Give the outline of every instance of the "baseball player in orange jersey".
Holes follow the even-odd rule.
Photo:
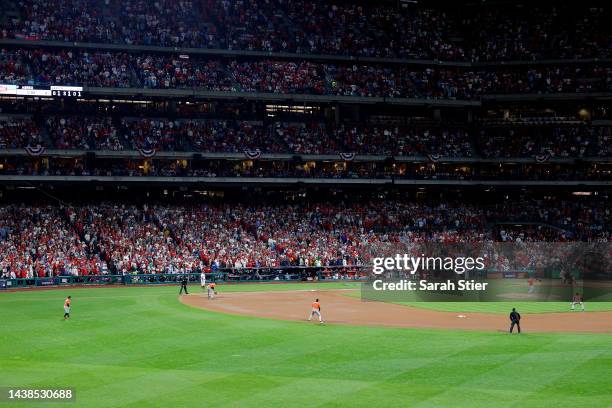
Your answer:
[[[535,290],[535,279],[533,277],[528,279],[528,293],[533,293]]]
[[[310,315],[307,321],[311,321],[312,318],[315,314],[319,316],[318,317],[321,324],[323,321],[321,313],[321,307],[319,301],[318,297],[312,304],[312,307]]]
[[[575,310],[575,306],[578,305],[582,306],[581,307],[581,310],[584,311],[585,309],[583,300],[582,296],[578,293],[577,293],[573,296],[573,300],[571,305],[571,309],[572,311]]]
[[[208,286],[208,292],[207,290],[208,298],[209,299],[213,299],[216,294],[215,288],[216,286],[217,285],[213,282],[211,282]]]
[[[64,306],[64,318],[65,320],[69,318],[70,316],[71,300],[71,296],[69,296],[65,299]]]

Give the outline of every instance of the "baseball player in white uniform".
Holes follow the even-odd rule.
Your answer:
[[[576,305],[578,305],[580,306],[582,311],[586,310],[585,309],[583,300],[582,296],[578,293],[576,293],[573,298],[572,304],[571,305],[571,309],[572,311],[575,310]]]
[[[204,271],[202,271],[200,277],[200,281],[202,290],[206,290],[206,277]]]

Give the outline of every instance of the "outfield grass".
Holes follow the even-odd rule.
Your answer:
[[[70,386],[76,388],[76,403],[45,403],[44,407],[184,407],[189,406],[320,407],[522,407],[612,407],[612,334],[538,334],[510,335],[498,333],[356,327],[341,325],[321,325],[225,315],[188,307],[177,301],[177,287],[115,287],[0,293],[0,306],[3,311],[0,348],[0,369],[3,386],[34,387]],[[307,285],[245,285],[241,286],[222,286],[220,290],[267,290],[312,289]],[[73,295],[73,319],[63,322],[62,302],[67,293]],[[12,406],[42,406],[38,403],[19,403]],[[333,284],[320,287],[333,289]]]

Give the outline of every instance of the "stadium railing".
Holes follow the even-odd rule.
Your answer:
[[[250,268],[222,268],[210,273],[206,273],[206,281],[220,283],[279,282],[320,281],[362,281],[367,280],[371,266],[362,265],[360,266],[343,266],[309,267],[297,266]],[[63,276],[8,279],[0,279],[0,290],[5,289],[33,288],[38,287],[113,285],[148,285],[152,284],[179,285],[183,277],[187,277],[189,284],[200,284],[200,272],[195,273],[155,274],[132,273],[123,275],[112,274],[108,275]],[[523,279],[536,276],[536,270],[532,268],[502,270],[491,268],[478,274],[474,274],[466,278],[509,279]],[[561,279],[560,267],[550,267],[540,271],[539,278]],[[581,274],[577,271],[570,271],[577,280]]]
[[[357,280],[365,278],[365,266],[349,266],[311,267],[287,266],[274,268],[222,268],[210,273],[206,273],[207,282],[230,282],[234,283],[243,282],[303,281],[328,280]],[[66,276],[0,279],[0,289],[12,289],[30,287],[68,286],[75,285],[133,285],[156,284],[178,284],[185,276],[190,283],[200,283],[200,272],[195,273],[157,274],[144,274],[140,273],[120,275],[115,274],[107,275]],[[336,273],[341,274],[335,279]]]

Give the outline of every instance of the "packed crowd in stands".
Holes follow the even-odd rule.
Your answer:
[[[608,157],[612,155],[612,128],[605,126],[596,127],[580,126],[527,126],[523,127],[491,127],[483,128],[478,136],[478,142],[479,150],[483,157],[532,157],[536,156],[545,157]]]
[[[376,154],[409,156],[442,155],[449,157],[469,157],[473,155],[469,137],[466,131],[462,129],[416,128],[373,126],[341,126],[333,133],[336,138],[343,141],[348,151],[353,151],[365,154]]]
[[[186,55],[146,55],[92,51],[27,49],[15,50],[4,49],[0,53],[0,76],[3,82],[24,84],[81,85],[92,87],[119,87],[177,89],[194,89],[227,92],[231,91],[273,93],[405,98],[449,99],[473,100],[485,94],[583,92],[612,91],[612,67],[598,65],[515,68],[503,67],[492,70],[354,63],[340,64],[301,61],[265,60],[224,61],[217,59],[193,59]]]
[[[307,154],[334,154],[340,152],[352,152],[368,155],[391,155],[414,156],[437,155],[448,157],[471,157],[473,153],[469,135],[462,129],[423,128],[411,127],[385,126],[355,126],[343,125],[327,130],[322,124],[314,123],[303,124],[291,123],[277,123],[274,128],[274,132],[283,139],[293,152]]]
[[[32,146],[45,145],[40,128],[34,121],[28,118],[8,116],[4,117],[0,116],[0,149],[5,149],[22,148],[28,146]]]
[[[0,37],[48,40],[206,48],[381,57],[392,57],[468,61],[527,60],[542,58],[568,58],[607,57],[609,53],[609,26],[603,6],[579,5],[527,5],[519,3],[502,7],[473,6],[460,10],[428,9],[419,5],[393,2],[387,4],[351,4],[303,0],[232,1],[224,0],[159,1],[148,3],[141,0],[103,0],[93,3],[82,0],[20,0],[16,2],[16,17],[6,18],[0,29]]]
[[[415,68],[372,65],[364,65],[340,66],[329,64],[324,67],[330,82],[330,93],[335,95],[373,97],[379,96],[390,97],[417,98],[432,98],[473,99],[489,90],[484,87],[484,79],[490,74],[485,72],[461,72],[454,69],[432,68]]]
[[[324,124],[315,122],[309,123],[284,123],[278,122],[273,125],[272,135],[282,139],[287,145],[290,151],[303,154],[311,153],[316,154],[325,154],[331,152],[340,152],[345,151],[344,144],[329,134]]]
[[[53,142],[54,146],[59,149],[108,150],[124,150],[118,130],[113,124],[111,118],[92,118],[77,116],[72,117],[49,117],[45,123],[47,132]]]
[[[496,237],[500,242],[507,243],[524,242],[529,239],[533,239],[535,241],[552,242],[556,242],[564,238],[564,231],[554,228],[549,228],[538,225],[528,225],[516,227],[512,225],[499,225],[496,230]]]
[[[544,203],[537,200],[512,200],[489,206],[450,201],[441,203],[407,202],[378,200],[359,203],[235,204],[160,205],[140,206],[116,204],[69,207],[3,205],[0,209],[0,275],[12,277],[101,274],[106,273],[176,273],[233,268],[300,266],[335,266],[358,265],[364,262],[368,248],[378,245],[398,245],[428,241],[445,243],[480,242],[521,242],[545,240],[611,242],[612,215],[603,201],[585,202],[554,200]],[[491,228],[490,221],[535,222],[540,226]],[[558,228],[557,233],[547,232],[550,228]]]
[[[207,41],[205,27],[205,23],[198,14],[199,2],[183,0],[179,1],[165,0],[158,0],[153,3],[141,0],[113,1],[106,1],[114,10],[119,12],[120,17],[117,24],[109,34],[114,36],[117,32],[120,38],[109,40],[113,42],[119,42],[123,41],[127,44],[138,44],[170,46],[206,47]]]
[[[211,91],[230,91],[235,88],[227,74],[225,68],[220,61],[197,62],[193,63],[186,59],[182,59],[179,57],[172,57],[151,55],[132,57],[130,62],[139,81],[138,83],[132,83],[132,86],[141,86],[147,88],[163,89],[182,88],[194,88],[203,89]]]
[[[464,158],[476,157],[491,158],[537,157],[546,160],[550,158],[595,157],[612,157],[612,126],[566,125],[481,126],[473,133],[464,128],[448,126],[405,126],[349,124],[328,125],[318,122],[301,123],[295,122],[271,122],[205,119],[123,118],[116,125],[112,117],[50,116],[45,118],[43,128],[29,117],[7,115],[0,118],[0,149],[21,148],[28,146],[44,146],[48,148],[89,150],[126,150],[149,149],[157,151],[189,151],[239,153],[249,150],[264,153],[328,154],[349,153],[368,155]]]
[[[243,62],[233,61],[228,65],[228,71],[231,72],[238,89],[243,92],[256,92],[314,94],[329,94],[325,76],[325,65],[304,61],[299,62],[263,60]]]
[[[101,260],[97,254],[90,252],[86,243],[79,238],[77,231],[66,222],[60,208],[53,207],[1,206],[0,211],[0,270],[3,277],[40,277],[62,275],[83,275],[107,273],[107,264]]]
[[[158,119],[148,118],[136,120],[123,119],[121,125],[126,138],[132,149],[148,149],[173,150],[180,145],[179,134],[180,131],[174,121],[163,119]]]
[[[476,142],[476,152],[484,157],[532,157],[542,155],[550,157],[611,157],[611,128],[607,126],[587,126],[525,127],[483,128],[475,141],[466,130],[459,128],[430,128],[391,126],[357,126],[341,125],[337,128],[327,129],[320,123],[275,123],[274,133],[283,139],[292,152],[307,154],[334,154],[342,151],[363,154],[410,156],[437,155],[444,157],[474,157],[474,143]]]
[[[231,152],[241,152],[245,150],[259,150],[263,152],[276,153],[285,152],[286,148],[281,141],[276,138],[270,136],[268,129],[258,122],[238,121],[206,120],[208,121],[189,121],[181,123],[184,133],[195,148],[200,151]]]
[[[532,60],[550,58],[578,59],[583,58],[605,58],[611,55],[609,42],[610,32],[606,22],[606,12],[603,6],[588,6],[563,10],[563,7],[554,6],[550,7],[532,4],[520,5],[516,9],[505,8],[484,9],[462,20],[464,26],[477,29],[471,31],[473,37],[470,42],[473,46],[472,51],[473,58],[483,61],[516,60]]]
[[[130,72],[133,56],[123,53],[82,52],[74,50],[45,50],[38,49],[34,50],[20,51],[28,66],[28,83],[39,84],[64,85],[73,84],[100,87],[116,87],[123,88],[132,86],[134,82]]]
[[[161,271],[163,267],[171,267],[176,250],[171,238],[167,229],[162,229],[153,221],[154,213],[148,209],[139,210],[132,206],[123,206],[116,208],[85,208],[74,210],[69,210],[71,219],[77,230],[82,232],[84,239],[93,250],[100,254],[101,259],[105,260],[113,272],[124,272],[134,269],[152,273],[156,271]]]
[[[486,84],[482,85],[483,92],[494,94],[515,93],[574,93],[612,90],[612,68],[608,67],[595,65],[586,67],[582,66],[542,67],[529,69],[525,72],[499,71],[479,72],[475,73],[476,77]]]
[[[122,119],[122,126],[125,137],[134,149],[140,148],[166,150],[190,150],[216,152],[241,152],[245,150],[256,149],[266,152],[281,152],[286,150],[275,137],[269,137],[264,127],[257,122],[213,120],[178,120],[172,121],[165,119]]]
[[[28,74],[28,66],[26,61],[24,60],[22,52],[4,49],[0,49],[0,82],[4,84],[25,84],[31,78]]]

